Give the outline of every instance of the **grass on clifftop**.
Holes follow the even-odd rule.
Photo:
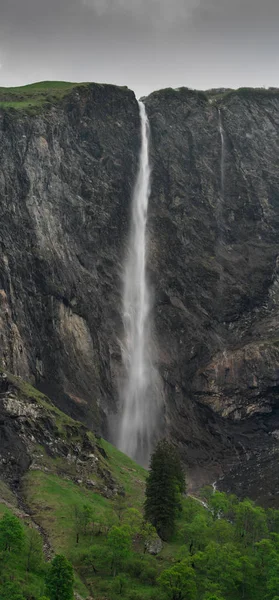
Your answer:
[[[44,105],[53,103],[63,99],[63,97],[72,91],[75,87],[86,86],[86,83],[77,83],[53,81],[44,81],[20,87],[16,87],[10,88],[0,87],[0,108],[13,108],[17,110],[26,110],[32,112]]]

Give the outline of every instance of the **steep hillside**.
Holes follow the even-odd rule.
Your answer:
[[[43,538],[45,558],[49,561],[55,553],[64,553],[73,563],[76,570],[76,589],[86,598],[89,591],[82,582],[78,565],[78,556],[88,548],[88,538],[82,535],[83,529],[78,529],[78,511],[82,511],[84,506],[90,507],[92,512],[91,519],[94,523],[94,534],[101,544],[109,528],[119,523],[119,515],[130,508],[142,510],[146,473],[144,469],[136,464],[100,437],[96,438],[83,424],[73,420],[54,406],[48,398],[30,385],[8,373],[1,372],[0,380],[0,516],[7,510],[18,516],[27,526],[35,527]],[[80,539],[78,547],[76,540],[80,530]],[[92,544],[94,538],[90,538]]]

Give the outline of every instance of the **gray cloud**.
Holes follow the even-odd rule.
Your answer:
[[[0,0],[0,85],[17,85],[39,79],[95,80],[130,85],[139,96],[159,87],[187,85],[191,87],[205,88],[214,86],[269,85],[278,85],[278,45],[277,33],[279,18],[279,0]]]
[[[122,16],[128,16],[133,20],[142,21],[147,25],[152,24],[153,27],[164,28],[169,27],[181,20],[185,20],[191,16],[194,10],[199,4],[199,0],[166,0],[82,0],[82,4],[90,8],[100,15],[107,14],[121,14]]]

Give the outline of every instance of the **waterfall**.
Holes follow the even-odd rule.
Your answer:
[[[217,294],[219,307],[219,317],[222,321],[223,310],[225,278],[224,277],[224,244],[225,246],[224,233],[225,228],[224,219],[224,211],[225,189],[225,141],[224,130],[222,120],[222,116],[220,108],[218,108],[218,126],[221,144],[220,159],[220,191],[216,208],[217,230],[216,251],[216,255],[219,265],[219,278]],[[221,350],[224,351],[223,341],[220,345]]]
[[[217,203],[216,209],[217,227],[218,234],[217,243],[217,254],[222,254],[222,247],[224,243],[224,216],[223,211],[224,207],[225,185],[225,144],[224,131],[222,121],[222,117],[220,108],[218,108],[218,127],[220,135],[221,144],[220,161],[220,190],[219,197]]]
[[[139,101],[139,107],[141,123],[141,147],[138,173],[132,200],[132,211],[128,250],[124,268],[123,307],[124,340],[122,344],[122,356],[125,372],[125,379],[121,395],[122,407],[118,446],[121,450],[142,464],[147,466],[149,455],[152,449],[155,428],[158,421],[158,410],[160,395],[158,387],[158,377],[154,364],[154,350],[152,346],[151,307],[151,296],[146,273],[147,243],[147,215],[150,192],[150,185],[151,169],[149,159],[149,123],[144,104]]]
[[[222,121],[221,111],[219,107],[218,109],[219,123],[219,129],[221,141],[221,159],[220,163],[221,179],[221,202],[223,203],[224,199],[225,181],[225,166],[224,162],[225,158],[225,150],[224,131]]]

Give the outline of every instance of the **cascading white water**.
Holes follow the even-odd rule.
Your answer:
[[[221,111],[219,107],[218,111],[219,119],[219,129],[221,141],[221,166],[220,164],[221,172],[221,198],[222,204],[224,199],[225,179],[225,175],[224,171],[225,167],[224,161],[225,157],[225,147],[224,132],[222,122],[222,120]]]
[[[224,248],[225,244],[224,235],[225,228],[224,217],[225,184],[225,141],[224,130],[222,120],[222,116],[220,108],[218,108],[218,125],[221,143],[220,160],[220,192],[216,208],[217,230],[216,254],[219,264],[219,277],[218,288],[219,316],[222,320],[224,297],[225,276],[224,269]],[[220,348],[223,352],[224,361],[226,359],[226,351],[222,341],[220,344]]]
[[[123,304],[123,319],[125,336],[122,346],[122,356],[125,369],[125,380],[121,395],[122,399],[122,409],[118,445],[121,450],[142,464],[146,466],[152,446],[153,437],[158,415],[158,406],[160,395],[158,388],[158,377],[153,362],[154,357],[151,336],[151,299],[146,272],[147,244],[147,214],[150,191],[150,183],[151,171],[149,159],[149,123],[144,104],[139,101],[139,107],[141,122],[141,148],[138,174],[133,195],[132,206],[131,224],[127,256],[125,264],[124,275]]]
[[[221,143],[220,162],[220,192],[216,207],[217,229],[218,235],[217,239],[216,250],[217,256],[219,257],[220,267],[219,294],[220,301],[222,300],[223,290],[223,284],[224,274],[222,258],[222,253],[224,242],[224,216],[223,212],[224,206],[225,182],[225,145],[224,130],[223,128],[221,111],[218,107],[218,125],[220,136]]]

